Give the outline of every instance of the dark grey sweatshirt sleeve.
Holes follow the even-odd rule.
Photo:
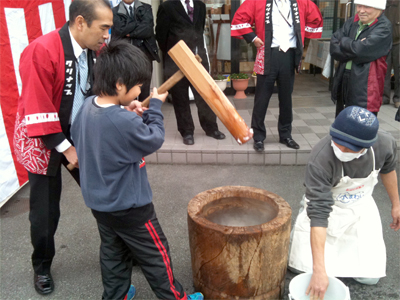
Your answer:
[[[306,192],[305,196],[309,201],[307,207],[307,213],[311,221],[311,227],[328,227],[328,218],[334,203],[331,190],[334,185],[333,180],[333,175],[336,168],[335,161],[332,156],[334,156],[329,137],[327,137],[320,141],[312,150],[309,161],[306,168],[305,180]]]
[[[309,163],[307,167],[306,175],[305,179],[306,191],[306,197],[309,201],[307,207],[307,214],[311,221],[311,227],[328,227],[328,219],[329,215],[332,210],[331,206],[334,204],[331,191],[332,187],[331,180],[330,176],[325,171],[321,169],[313,163]]]

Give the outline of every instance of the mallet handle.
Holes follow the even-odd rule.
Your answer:
[[[182,79],[185,76],[182,71],[179,70],[174,74],[157,89],[158,93],[161,94],[165,93],[166,92]],[[142,107],[148,107],[149,105],[150,100],[151,96],[148,96],[142,103]]]
[[[158,93],[158,94],[162,94],[166,92],[182,79],[185,76],[182,71],[179,70],[174,74],[167,80],[157,89]],[[148,107],[151,96],[148,96],[142,103],[142,107]],[[201,58],[197,53],[195,56],[196,60],[201,63],[202,59]]]

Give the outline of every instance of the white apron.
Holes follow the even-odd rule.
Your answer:
[[[375,170],[375,155],[371,146],[373,158],[373,170],[367,178],[351,178],[344,175],[342,166],[342,177],[339,183],[332,190],[334,202],[330,215],[325,246],[325,266],[328,275],[336,277],[347,277],[380,278],[386,276],[386,250],[383,238],[381,221],[378,209],[372,195],[373,190],[378,181],[379,170]],[[292,233],[289,254],[289,266],[298,270],[306,272],[312,272],[312,256],[310,240],[310,220],[307,215],[306,210],[308,200],[304,196],[303,207],[296,220]]]

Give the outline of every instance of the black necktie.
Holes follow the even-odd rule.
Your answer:
[[[132,20],[133,18],[133,10],[132,6],[129,6],[129,15]]]

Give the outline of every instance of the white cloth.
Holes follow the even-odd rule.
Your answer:
[[[371,149],[373,156],[373,170],[367,178],[351,178],[345,175],[336,186],[332,188],[332,193],[335,203],[332,207],[333,211],[330,214],[325,247],[325,266],[328,275],[338,277],[380,278],[386,276],[386,250],[383,238],[381,221],[378,209],[372,195],[373,190],[378,181],[379,170],[375,170],[375,157],[372,147]],[[298,270],[306,272],[312,272],[312,256],[310,240],[310,220],[307,215],[306,210],[308,200],[304,198],[304,206],[297,218],[293,229],[292,238],[289,254],[289,266]]]
[[[95,104],[99,106],[100,107],[105,108],[110,107],[116,105],[114,104],[100,104],[98,103],[98,99],[97,95],[94,99]]]
[[[386,0],[355,0],[354,3],[355,4],[357,5],[358,4],[367,6],[382,10],[385,10],[386,6]]]
[[[296,48],[296,38],[294,30],[292,14],[289,0],[274,0],[272,11],[273,37],[271,47],[279,47],[286,52],[290,48]]]

